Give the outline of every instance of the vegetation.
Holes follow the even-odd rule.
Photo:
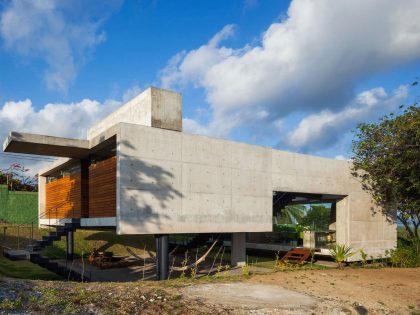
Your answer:
[[[318,231],[328,231],[330,222],[330,215],[331,209],[323,205],[311,205],[305,216],[301,219],[300,223],[301,225],[311,227],[311,229]]]
[[[383,117],[376,123],[365,123],[358,126],[356,137],[353,143],[353,175],[362,182],[363,189],[371,194],[378,208],[372,209],[375,213],[380,210],[389,220],[395,221],[395,216],[404,226],[411,241],[419,242],[420,211],[420,108],[415,104],[405,109],[400,115],[390,114]]]
[[[349,246],[344,245],[346,244],[337,244],[331,248],[330,249],[330,254],[337,264],[337,265],[340,270],[344,269],[343,263],[349,258],[355,254],[357,252],[352,252],[352,248]]]
[[[15,278],[25,279],[40,280],[61,280],[62,278],[56,274],[45,269],[37,265],[31,263],[27,261],[12,261],[1,256],[0,257],[0,276]]]
[[[13,163],[6,169],[0,170],[0,185],[6,185],[10,191],[32,191],[34,192],[38,190],[37,176],[33,177],[27,175],[30,170],[26,168],[22,165],[18,163]]]
[[[305,215],[305,212],[306,208],[304,205],[288,205],[278,214],[278,218],[277,219],[278,223],[287,224],[298,224]]]

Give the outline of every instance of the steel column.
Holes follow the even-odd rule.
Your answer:
[[[156,279],[159,280],[166,280],[168,279],[169,269],[169,248],[168,235],[164,234],[165,235],[155,235],[156,247]]]
[[[74,256],[74,233],[73,231],[69,231],[67,232],[66,241],[66,260],[71,261],[73,260]]]

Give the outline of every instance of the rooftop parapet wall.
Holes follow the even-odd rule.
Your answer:
[[[151,127],[166,129],[178,131],[182,131],[182,97],[179,93],[151,87],[138,95],[89,129],[86,138],[91,139],[97,136],[112,126],[119,123],[128,123],[141,125]]]

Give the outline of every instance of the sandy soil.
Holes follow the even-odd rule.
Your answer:
[[[320,299],[326,304],[337,305],[336,301],[342,305],[342,310],[354,312],[355,309],[358,314],[382,314],[386,313],[397,314],[420,314],[420,268],[409,269],[385,268],[383,269],[347,269],[343,271],[337,270],[327,270],[284,272],[280,272],[267,275],[259,275],[251,278],[247,283],[260,283],[277,285],[311,295]]]
[[[312,309],[314,309],[319,301],[315,298],[303,293],[297,292],[293,290],[289,290],[277,285],[260,284],[237,282],[231,283],[219,283],[196,285],[189,286],[181,290],[184,296],[197,298],[206,304],[218,304],[233,310],[238,314],[244,313],[247,314],[257,311],[261,314],[269,313],[270,314],[276,313],[283,314],[310,314]]]
[[[420,314],[420,269],[387,269],[347,269],[343,271],[337,270],[311,270],[287,272],[280,272],[254,276],[242,282],[199,284],[193,285],[182,289],[183,297],[187,299],[196,299],[207,305],[221,306],[233,310],[233,314],[326,314],[330,315],[347,314],[363,315],[368,314]]]
[[[179,281],[175,280],[166,282],[144,281],[113,283],[76,283],[61,281],[20,280],[0,278],[0,314],[153,314],[254,314],[284,314],[295,315],[300,314],[353,315],[376,314],[401,314],[420,315],[420,269],[385,269],[308,270],[287,271],[257,275],[244,279],[240,277],[196,280],[187,279]]]

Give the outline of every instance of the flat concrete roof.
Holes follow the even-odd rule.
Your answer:
[[[11,132],[9,136],[6,139],[3,145],[3,151],[8,152],[30,154],[59,157],[76,158],[83,158],[89,155],[89,141],[85,140],[65,138],[18,132]]]

